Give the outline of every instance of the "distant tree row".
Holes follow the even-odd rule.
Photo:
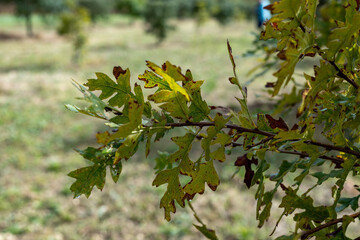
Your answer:
[[[71,9],[70,5],[76,5],[85,9],[88,13],[92,22],[94,22],[98,19],[106,16],[111,13],[117,13],[129,15],[145,19],[149,26],[149,31],[154,33],[159,39],[163,39],[166,35],[162,28],[166,29],[166,20],[173,18],[195,18],[200,24],[210,17],[217,19],[222,24],[226,24],[235,18],[251,18],[254,14],[254,9],[255,1],[237,0],[145,0],[0,0],[0,4],[2,3],[13,4],[15,9],[15,14],[25,20],[28,37],[32,37],[34,34],[32,21],[34,14],[40,15],[46,21],[49,17],[58,16]]]
[[[14,14],[24,20],[28,37],[34,37],[33,22],[33,17],[35,14],[39,16],[46,22],[51,22],[56,19],[57,25],[57,31],[60,35],[65,36],[72,41],[74,49],[73,59],[73,63],[78,63],[81,57],[87,38],[87,33],[86,29],[89,23],[94,23],[101,18],[105,18],[110,14],[121,14],[143,19],[146,25],[146,31],[151,34],[155,35],[159,43],[163,41],[167,36],[169,31],[174,28],[169,22],[170,19],[176,19],[191,18],[196,19],[199,27],[210,18],[214,18],[221,24],[226,24],[230,22],[234,19],[245,18],[252,18],[255,14],[255,7],[256,1],[238,0],[0,0],[0,9],[2,4],[12,5],[14,9]]]

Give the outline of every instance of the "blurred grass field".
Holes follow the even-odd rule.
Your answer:
[[[89,198],[73,199],[69,188],[73,180],[65,175],[70,171],[88,164],[73,149],[95,144],[95,133],[106,129],[102,121],[91,119],[65,110],[64,103],[80,104],[75,98],[81,96],[71,84],[72,79],[83,83],[98,71],[110,74],[114,65],[130,68],[133,83],[145,69],[145,59],[161,64],[167,60],[185,69],[190,68],[196,79],[204,79],[204,97],[210,105],[221,105],[237,107],[233,97],[240,93],[230,85],[227,79],[233,75],[226,47],[228,38],[239,66],[238,73],[245,83],[248,79],[246,72],[257,64],[257,58],[243,59],[240,55],[251,47],[254,38],[251,32],[257,30],[253,22],[236,22],[224,27],[211,20],[199,29],[193,21],[175,22],[177,28],[162,45],[156,45],[156,39],[144,33],[144,27],[140,21],[124,17],[114,16],[93,26],[88,31],[90,38],[81,66],[71,66],[72,45],[65,39],[59,38],[52,28],[42,25],[38,18],[35,22],[35,39],[26,38],[23,23],[11,16],[0,15],[0,200],[0,239],[182,239],[204,239],[191,225],[196,222],[190,210],[179,208],[170,223],[163,219],[163,211],[158,204],[165,188],[155,188],[150,185],[154,177],[152,157],[146,160],[142,152],[124,164],[123,172],[117,184],[112,183],[110,177],[102,192],[96,189]],[[232,166],[236,156],[232,156],[219,169],[222,183],[216,193],[207,188],[205,194],[196,198],[193,205],[204,222],[211,228],[215,229],[221,239],[268,239],[275,222],[269,222],[260,231],[255,220],[255,200],[239,177],[230,178],[236,169]],[[257,96],[269,76],[248,87],[250,103],[261,101]],[[290,225],[286,222],[279,227],[278,234],[288,232]],[[165,147],[170,151],[176,149],[172,144]]]

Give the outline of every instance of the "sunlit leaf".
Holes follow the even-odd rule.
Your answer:
[[[89,91],[100,90],[101,92],[99,99],[106,99],[111,97],[108,102],[112,106],[122,107],[129,99],[131,90],[130,83],[130,73],[129,69],[123,70],[120,68],[118,71],[118,76],[115,82],[109,77],[105,74],[101,73],[96,73],[97,79],[89,79],[85,86],[89,87]]]

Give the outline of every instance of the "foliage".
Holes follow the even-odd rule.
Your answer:
[[[214,192],[221,182],[214,163],[229,160],[233,148],[241,147],[246,153],[237,157],[234,165],[245,170],[244,182],[248,188],[256,187],[257,219],[261,228],[270,217],[274,196],[281,198],[280,208],[284,210],[278,222],[285,216],[293,216],[294,230],[287,236],[282,236],[277,239],[305,239],[312,237],[319,239],[347,239],[346,230],[360,215],[358,203],[360,188],[353,185],[354,195],[344,196],[344,186],[358,177],[360,168],[360,124],[359,59],[360,49],[359,42],[360,26],[356,23],[360,21],[359,0],[342,1],[341,5],[343,17],[339,18],[339,11],[328,11],[329,20],[332,24],[327,38],[322,38],[326,32],[318,30],[318,23],[323,20],[316,15],[318,2],[314,0],[281,0],[269,6],[273,16],[266,24],[260,38],[266,41],[270,40],[277,45],[268,54],[277,58],[278,70],[273,74],[277,81],[267,84],[272,95],[280,97],[276,112],[287,113],[297,109],[297,119],[291,128],[281,117],[277,118],[272,114],[253,114],[248,107],[247,90],[241,83],[236,73],[236,65],[229,42],[228,49],[234,76],[229,78],[230,83],[239,89],[241,96],[236,98],[242,110],[237,112],[228,108],[225,115],[221,108],[207,105],[201,94],[202,81],[193,79],[191,71],[182,72],[181,68],[167,62],[160,66],[148,61],[148,70],[138,77],[153,93],[145,99],[141,87],[137,83],[131,88],[129,69],[114,67],[113,73],[115,81],[103,73],[96,73],[96,79],[89,79],[85,86],[76,84],[89,104],[85,109],[70,105],[65,106],[70,110],[105,120],[112,130],[97,134],[97,141],[101,146],[97,148],[87,148],[79,153],[93,164],[74,171],[68,175],[76,179],[71,188],[76,197],[83,194],[88,197],[94,187],[104,189],[106,168],[110,168],[110,173],[114,182],[118,181],[123,162],[130,159],[138,150],[141,143],[145,142],[145,155],[149,156],[152,141],[159,141],[174,128],[184,128],[184,133],[170,138],[179,150],[169,154],[160,154],[162,164],[157,164],[157,174],[153,182],[156,187],[166,184],[167,188],[160,202],[160,207],[164,209],[166,220],[171,221],[171,213],[176,213],[176,207],[192,206],[190,202],[199,194],[204,193],[206,184]],[[304,84],[293,76],[299,62],[307,58],[314,62],[314,71],[304,73]],[[324,182],[334,183],[330,191],[331,198],[325,203],[315,203],[314,189],[320,190]],[[194,226],[209,239],[217,239],[216,234],[205,225],[194,211],[194,216],[201,225]],[[280,153],[289,157],[278,165],[268,160],[270,152]],[[195,158],[189,154],[192,148],[198,146],[202,153]],[[279,93],[289,85],[293,90],[289,93]],[[339,6],[332,1],[321,7]],[[305,181],[312,182],[312,187],[304,189]],[[95,95],[93,91],[99,91],[101,95]]]
[[[79,0],[78,2],[79,6],[80,6],[87,9],[91,18],[92,22],[95,22],[97,19],[106,17],[112,11],[114,7],[114,4],[112,0]]]
[[[59,35],[63,35],[69,37],[73,43],[74,53],[72,59],[73,64],[78,64],[81,58],[82,53],[83,53],[87,38],[86,28],[90,20],[90,17],[87,9],[80,6],[78,4],[76,1],[71,1],[67,1],[67,10],[62,13],[60,17],[60,24],[57,30]]]
[[[145,6],[144,19],[146,23],[147,27],[147,32],[151,33],[157,37],[159,44],[165,39],[168,34],[169,30],[175,28],[169,23],[169,19],[174,16],[174,11],[175,13],[176,6],[174,1],[160,0],[154,0],[150,1],[147,1]]]
[[[115,3],[115,8],[118,12],[134,16],[141,16],[143,13],[145,8],[146,2],[146,0],[116,0]]]
[[[206,1],[198,1],[197,4],[197,12],[196,17],[197,25],[200,26],[204,24],[208,19],[210,16],[210,14],[207,9]]]
[[[64,7],[64,1],[62,0],[2,0],[1,2],[11,3],[15,4],[15,8],[16,14],[20,17],[24,18],[26,22],[26,26],[27,34],[30,38],[34,35],[33,31],[32,18],[35,13],[41,14],[44,18],[44,20],[47,15],[52,14],[59,13]]]
[[[222,1],[224,0],[217,0],[216,3],[216,4],[213,10],[213,14],[215,18],[216,19],[222,24],[226,24],[230,22],[234,17],[236,13],[238,6],[236,3],[236,1],[228,0]]]

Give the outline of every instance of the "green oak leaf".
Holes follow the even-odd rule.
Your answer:
[[[192,95],[192,100],[191,104],[189,108],[189,115],[195,123],[203,120],[207,118],[210,112],[210,110],[206,102],[202,98],[200,92],[197,92]]]
[[[340,212],[342,211],[349,206],[351,206],[351,209],[355,211],[357,210],[359,206],[358,204],[360,197],[360,195],[357,196],[352,198],[340,198],[338,202],[339,206],[336,207],[336,212]]]
[[[311,174],[312,176],[318,179],[317,185],[321,185],[322,183],[326,181],[330,178],[338,178],[343,174],[344,170],[342,169],[338,170],[333,170],[329,172],[331,173],[318,172],[314,172],[316,173]]]
[[[179,176],[179,170],[177,167],[172,169],[164,170],[158,173],[152,184],[152,185],[157,187],[164,184],[168,184],[167,189],[162,198],[160,202],[160,208],[164,208],[165,214],[165,219],[170,222],[171,218],[170,213],[176,213],[175,200],[181,207],[185,207],[184,197],[185,195],[180,183]]]
[[[94,165],[78,169],[69,173],[68,176],[69,176],[76,179],[76,181],[71,185],[70,190],[75,193],[74,194],[74,198],[78,197],[83,194],[88,198],[90,195],[94,186],[95,186],[100,190],[102,190],[105,184],[106,170],[106,166],[101,164],[94,164]]]
[[[84,150],[75,150],[80,153],[80,155],[86,159],[94,163],[101,163],[105,161],[105,157],[102,151],[102,150],[96,148],[90,147],[89,147]]]
[[[140,140],[140,135],[141,137],[142,133],[134,133],[136,134],[131,134],[128,136],[126,138],[122,143],[117,150],[115,154],[114,164],[118,164],[121,159],[123,159],[127,160],[135,154]]]
[[[227,134],[223,133],[218,133],[215,140],[211,142],[211,145],[220,144],[220,147],[216,150],[212,152],[211,152],[210,156],[212,160],[213,159],[223,162],[226,160],[225,151],[225,147],[226,145],[231,143],[232,137]]]
[[[299,20],[298,15],[297,15],[302,3],[302,1],[294,0],[281,0],[283,1],[278,1],[272,4],[271,7],[271,12],[274,16],[269,20],[272,22],[279,22],[287,20],[291,21],[288,24],[292,26],[294,22],[298,24],[300,24]]]
[[[200,88],[203,83],[203,81],[193,81],[191,76],[190,80],[185,83],[184,87],[190,95],[191,97],[191,104],[189,108],[189,115],[192,119],[192,121],[197,122],[201,121],[207,118],[210,112],[210,110],[206,102],[202,99],[201,92]],[[190,73],[188,72],[188,74],[192,74]]]
[[[130,73],[129,69],[121,70],[118,77],[115,82],[107,75],[103,73],[96,73],[97,79],[89,79],[85,86],[89,87],[89,91],[100,90],[101,92],[99,99],[105,99],[111,97],[108,102],[111,106],[115,106],[120,107],[122,106],[129,100],[131,92],[130,81]]]
[[[84,95],[83,100],[84,100],[90,103],[91,104],[83,109],[82,109],[76,106],[70,104],[66,104],[65,107],[69,110],[77,113],[81,113],[90,116],[102,119],[106,119],[105,115],[104,110],[107,106],[107,104],[105,103],[98,97],[83,86],[74,81],[73,80],[73,85]]]
[[[286,213],[291,213],[296,209],[303,209],[306,211],[299,213],[295,214],[294,219],[294,220],[298,221],[302,218],[306,218],[311,219],[315,221],[321,222],[328,218],[329,216],[329,212],[327,208],[328,207],[323,206],[315,207],[313,204],[313,199],[309,196],[303,196],[299,197],[296,193],[296,190],[294,190],[290,187],[288,187],[285,191],[286,195],[284,196],[280,205],[279,206],[280,208],[284,208]]]
[[[205,135],[201,142],[201,145],[205,152],[205,158],[207,161],[211,159],[211,154],[210,156],[211,151],[210,147],[213,140],[216,136],[222,129],[228,121],[228,119],[225,119],[221,114],[217,113],[214,119],[215,123],[215,126],[212,126],[208,128],[206,132],[207,134],[207,136]]]
[[[166,90],[163,90],[159,91],[154,94],[148,96],[148,99],[156,103],[162,103],[159,108],[161,108],[170,114],[172,117],[182,119],[188,119],[189,117],[189,108],[187,105],[187,101],[185,97],[181,94],[178,92],[170,91]]]
[[[116,163],[118,164],[110,165],[110,170],[111,176],[113,180],[116,183],[117,182],[122,171],[122,163],[120,162]]]
[[[305,79],[307,80],[307,84],[309,88],[309,89],[303,92],[303,100],[298,110],[297,116],[298,115],[299,116],[303,113],[306,108],[311,109],[312,109],[316,102],[316,98],[321,97],[319,93],[325,89],[328,89],[329,85],[331,84],[335,77],[336,70],[327,63],[324,61],[320,61],[320,66],[314,66],[314,69],[315,77],[310,76],[304,73]]]
[[[174,137],[170,139],[180,148],[168,158],[172,162],[176,162],[180,161],[186,156],[188,156],[190,149],[191,151],[192,145],[192,144],[196,136],[195,134],[190,133],[186,133],[184,136],[180,137]]]
[[[295,46],[291,41],[285,51],[286,60],[282,62],[280,67],[278,71],[274,73],[274,76],[278,78],[274,88],[273,96],[277,95],[281,87],[284,85],[286,86],[290,80],[294,72],[297,63],[301,60],[301,56],[305,55],[309,52],[313,51],[314,38],[314,34],[310,34],[306,32],[305,33],[298,29],[295,32],[297,44]]]
[[[128,103],[128,112],[129,122],[120,126],[115,133],[111,135],[108,139],[108,143],[116,139],[124,138],[131,134],[133,130],[134,130],[142,123],[142,119],[141,117],[143,112],[144,106],[144,105],[139,103],[135,100],[131,98]]]
[[[215,191],[220,183],[220,180],[216,171],[214,167],[214,164],[212,160],[202,163],[198,165],[197,170],[193,173],[192,178],[192,179],[189,183],[184,186],[184,192],[190,196],[191,200],[196,193],[202,194],[205,190],[205,183],[207,183],[208,187],[214,191]]]
[[[357,12],[354,8],[348,7],[346,10],[346,17],[345,26],[332,30],[328,40],[327,48],[325,52],[324,58],[331,61],[335,60],[335,56],[339,53],[341,49],[345,49],[347,47],[351,47],[350,44],[353,44],[354,40],[353,39],[354,35],[359,33],[360,29],[360,25],[355,23],[360,23],[360,12]]]

